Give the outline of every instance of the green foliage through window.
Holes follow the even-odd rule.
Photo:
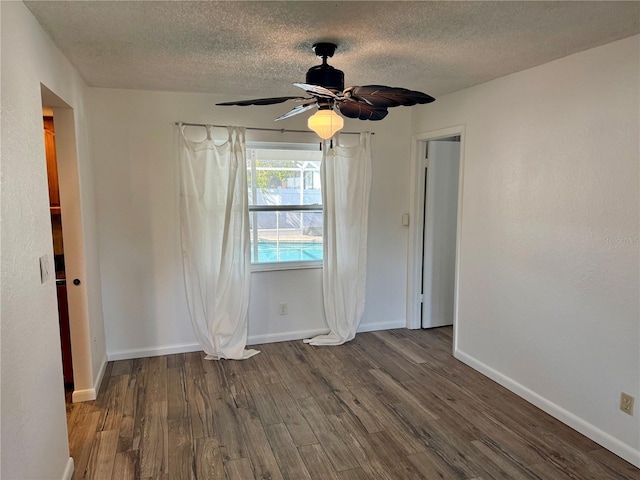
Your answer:
[[[267,160],[262,160],[258,159],[256,162],[256,182],[259,189],[264,190],[264,189],[277,188],[281,186],[286,186],[287,179],[298,176],[296,169],[298,168],[296,161],[282,161],[282,160],[275,162]],[[261,168],[269,168],[276,167],[280,170],[264,170]],[[285,168],[291,168],[291,170],[282,170]]]

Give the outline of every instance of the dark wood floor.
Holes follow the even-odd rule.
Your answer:
[[[97,401],[68,405],[70,446],[76,469],[73,479],[207,479],[375,480],[446,479],[639,480],[639,470],[451,357],[451,328],[419,331],[401,330],[359,334],[354,341],[339,347],[311,347],[300,341],[261,345],[262,353],[246,361],[204,361],[202,352],[115,362],[109,363]]]

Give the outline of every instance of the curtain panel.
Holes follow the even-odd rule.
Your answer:
[[[250,248],[245,136],[243,128],[227,127],[228,139],[219,146],[212,138],[212,126],[206,126],[207,136],[202,142],[190,141],[185,135],[185,127],[181,124],[179,131],[180,199],[181,235],[185,283],[188,309],[196,337],[206,354],[206,359],[246,359],[260,352],[246,349],[250,278]]]
[[[358,146],[342,146],[338,136],[335,147],[329,149],[325,141],[321,172],[324,218],[323,287],[323,297],[324,313],[331,332],[326,335],[320,335],[304,341],[313,345],[340,345],[353,339],[364,314],[366,278],[368,216],[371,179],[371,168],[370,133],[361,133]]]

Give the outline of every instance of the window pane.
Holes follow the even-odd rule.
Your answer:
[[[322,261],[322,232],[323,216],[322,209],[310,211],[289,210],[286,206],[315,205],[322,206],[322,198],[320,180],[320,170],[321,152],[314,150],[297,149],[289,147],[288,149],[266,148],[248,148],[247,153],[247,171],[251,226],[251,263],[265,263],[299,261]],[[251,211],[251,206],[282,206],[276,211]]]
[[[320,181],[320,164],[318,152],[298,151],[288,151],[252,150],[248,167],[249,205],[305,205],[322,204]],[[292,157],[295,153],[299,157],[309,157],[311,160],[301,159],[297,160],[291,159],[263,158],[274,156],[274,152],[280,152],[282,157]],[[255,166],[255,171],[251,171],[251,161]]]
[[[298,261],[313,261],[322,260],[323,245],[322,240],[322,211],[314,212],[280,211],[276,212],[251,212],[251,263]],[[254,230],[255,222],[258,228]]]

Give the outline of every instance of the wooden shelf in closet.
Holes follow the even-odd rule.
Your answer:
[[[58,175],[55,142],[55,135],[53,117],[43,117],[44,127],[44,134],[48,179],[50,204],[52,208],[60,206],[60,202],[58,182]]]

